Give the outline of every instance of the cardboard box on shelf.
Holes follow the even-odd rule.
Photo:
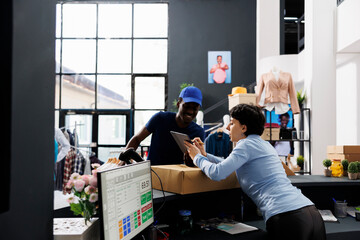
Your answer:
[[[333,153],[328,153],[327,156],[327,158],[332,160],[334,159],[338,159],[342,160],[347,159],[349,162],[360,161],[360,154],[349,154]]]
[[[231,109],[231,108],[239,104],[251,104],[256,105],[256,98],[257,94],[253,93],[244,93],[242,94],[238,93],[240,94],[235,94],[231,96],[228,96],[229,108],[230,111]]]
[[[176,193],[181,194],[187,194],[203,192],[219,190],[228,189],[239,188],[240,186],[236,177],[235,173],[233,173],[227,178],[223,180],[219,181],[214,181],[209,178],[197,167],[189,167],[185,165],[180,164],[178,165],[159,165],[151,167],[157,174],[160,177],[164,191]],[[152,171],[152,184],[154,189],[162,190],[161,189],[160,181]]]
[[[360,154],[360,145],[339,145],[337,146],[333,145],[331,146],[327,146],[327,152],[328,154],[331,153],[350,154]]]
[[[271,131],[271,140],[275,140],[275,141],[280,139],[280,128],[265,128],[263,134],[261,136],[262,139],[266,140],[270,140],[270,129]]]

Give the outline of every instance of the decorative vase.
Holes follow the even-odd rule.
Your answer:
[[[332,170],[328,169],[324,169],[324,175],[327,177],[331,177],[332,174]]]
[[[348,173],[347,170],[344,170],[343,175],[344,177],[348,177]]]
[[[335,177],[342,177],[343,175],[343,167],[341,163],[341,160],[339,159],[334,159],[332,162],[332,166],[331,164],[330,168],[332,172],[332,176]]]
[[[358,173],[348,173],[348,178],[351,180],[356,180],[357,178]]]

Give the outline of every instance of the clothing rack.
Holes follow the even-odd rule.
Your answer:
[[[81,151],[87,152],[87,153],[91,155],[89,156],[95,156],[96,154],[97,153],[87,150],[83,149],[79,147],[77,147],[70,145],[70,147]]]

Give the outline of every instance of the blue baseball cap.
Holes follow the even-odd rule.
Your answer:
[[[193,86],[189,86],[189,87],[184,88],[181,92],[179,96],[180,97],[182,98],[185,103],[189,102],[193,102],[198,103],[201,107],[202,103],[202,95],[201,90]]]

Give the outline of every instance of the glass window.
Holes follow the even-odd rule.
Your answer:
[[[167,73],[167,40],[148,40],[140,39],[138,40],[134,40],[134,47],[133,54],[134,54],[133,58],[134,60],[133,65],[133,69],[134,73]]]
[[[98,36],[101,38],[106,37],[104,38],[119,37],[132,37],[132,4],[99,4],[98,17]]]
[[[78,40],[63,40],[62,49],[62,73],[95,73],[96,57],[96,40],[82,40],[76,39]]]
[[[135,77],[135,109],[164,109],[165,105],[165,77]]]
[[[134,4],[134,37],[168,37],[168,4]]]
[[[56,46],[55,58],[56,62],[56,70],[55,68],[56,73],[60,73],[60,59],[61,51],[60,53],[61,47],[61,42],[60,40],[56,40],[55,46]]]
[[[55,91],[55,109],[58,109],[59,108],[59,104],[60,98],[59,100],[60,94],[60,76],[58,75],[56,75]]]
[[[95,76],[91,75],[63,75],[62,78],[61,104],[61,108],[66,109],[95,109]]]
[[[97,99],[97,108],[102,109],[131,109],[131,75],[98,75],[97,79],[98,83],[97,88],[98,88]]]
[[[61,5],[57,4],[56,7],[56,38],[60,38],[61,36],[61,15],[62,17],[61,12]]]
[[[78,115],[66,115],[65,120],[65,127],[71,131],[72,132],[76,132],[77,134],[76,145],[81,146],[87,146],[91,144],[92,140],[92,115],[82,115],[76,114]]]
[[[100,115],[99,118],[98,139],[99,146],[100,144],[113,145],[125,145],[126,143],[126,116],[124,115]]]
[[[123,147],[99,147],[98,150],[98,159],[104,162],[105,162],[110,158],[118,158],[120,153],[121,152],[125,150],[125,148]]]
[[[98,73],[131,73],[131,40],[98,40]]]
[[[134,118],[134,132],[135,134],[141,130],[146,124],[149,120],[154,114],[160,112],[158,111],[135,111]],[[151,141],[151,135],[148,136],[148,137],[144,139],[141,143],[142,146],[149,146]]]
[[[63,4],[63,38],[69,38],[92,37],[92,38],[96,37],[96,4]]]

